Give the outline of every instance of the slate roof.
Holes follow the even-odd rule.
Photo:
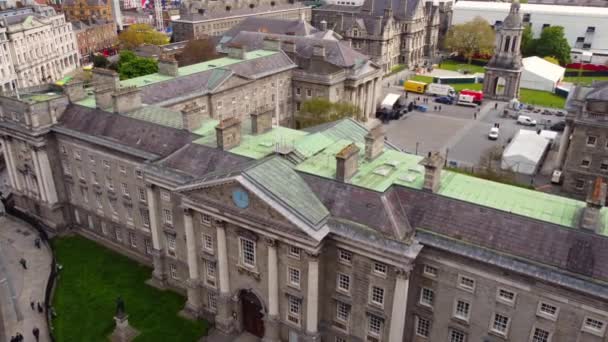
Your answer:
[[[396,18],[404,20],[411,19],[415,13],[416,9],[422,0],[410,0],[406,1],[400,0],[365,0],[360,11],[369,13],[373,16],[384,16],[385,9],[390,8],[392,9],[393,15]]]
[[[107,4],[107,2],[103,0],[86,0],[87,5],[90,6],[106,6]],[[78,0],[64,0],[63,3],[65,5],[69,6],[73,6],[78,5]]]
[[[166,156],[193,140],[197,136],[187,131],[168,127],[107,112],[102,110],[71,104],[66,110],[61,118],[58,127],[95,137],[110,142],[160,156]]]
[[[316,45],[322,45],[325,49],[325,56],[324,60],[331,64],[341,67],[349,68],[362,65],[370,58],[362,54],[347,46],[339,41],[310,37],[304,37],[284,35],[271,34],[259,32],[240,32],[228,40],[223,42],[223,44],[233,43],[246,46],[248,50],[261,49],[264,44],[264,38],[269,37],[279,38],[282,41],[293,41],[296,45],[297,56],[303,59],[310,59],[313,55],[313,47]]]
[[[223,34],[225,36],[233,37],[240,32],[244,31],[249,32],[257,32],[277,34],[282,34],[294,36],[308,36],[320,31],[304,20],[290,20],[255,17],[249,17],[244,20]]]
[[[197,13],[190,13],[182,14],[180,19],[172,21],[177,22],[190,22],[203,21],[213,19],[225,18],[234,16],[253,15],[269,12],[274,12],[284,10],[293,10],[308,7],[300,3],[296,3],[294,4],[288,4],[271,6],[267,5],[257,6],[252,9],[248,7],[241,8],[228,11],[208,11],[203,14]]]

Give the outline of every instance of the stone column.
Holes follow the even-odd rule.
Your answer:
[[[161,238],[161,233],[158,221],[157,210],[156,195],[155,197],[154,185],[150,184],[146,184],[146,185],[149,219],[150,228],[152,237],[153,249],[152,253],[153,257],[153,263],[154,267],[153,274],[153,279],[158,283],[155,285],[163,286],[167,278],[164,262],[163,241]]]
[[[38,156],[42,171],[45,182],[45,186],[47,187],[47,195],[49,203],[52,204],[56,203],[58,200],[56,188],[52,171],[50,165],[47,152],[44,148],[38,149]]]
[[[372,95],[373,81],[368,81],[366,84],[366,100],[367,106],[366,104],[367,112],[365,117],[367,121],[374,112]]]
[[[318,254],[308,254],[309,257],[308,268],[307,300],[306,320],[306,331],[309,341],[321,341],[318,332],[318,317],[319,283],[319,267]]]
[[[409,285],[408,272],[400,269],[396,271],[395,289],[393,298],[392,313],[390,319],[390,327],[389,342],[402,342],[405,324]]]
[[[357,85],[358,101],[358,107],[359,107],[361,111],[361,115],[364,116],[365,114],[365,108],[364,103],[363,90],[362,92],[363,87],[364,86],[360,85],[358,87]]]
[[[216,229],[218,256],[219,280],[220,293],[218,300],[218,308],[216,318],[216,325],[219,330],[226,333],[231,333],[234,329],[232,314],[232,303],[230,293],[229,268],[227,253],[226,233],[224,223],[218,223]]]
[[[279,310],[279,291],[278,268],[278,261],[276,240],[272,239],[267,239],[268,249],[268,314],[266,318],[264,342],[276,342],[280,341]]]
[[[187,253],[187,258],[189,273],[189,278],[187,282],[187,301],[185,309],[186,312],[195,318],[199,317],[201,310],[201,298],[199,277],[198,262],[192,215],[192,210],[189,208],[184,208],[184,223],[186,239]]]
[[[11,160],[9,157],[7,146],[7,140],[6,138],[2,138],[2,149],[8,174],[11,188],[15,190],[17,189],[15,170]]]
[[[18,191],[22,191],[25,190],[25,178],[21,176],[19,172],[17,169],[17,163],[16,165],[14,154],[11,148],[11,144],[10,139],[5,139],[6,145],[6,151],[10,160],[11,165],[13,165],[14,169],[14,174],[16,185]]]
[[[48,203],[48,199],[46,195],[46,189],[45,185],[43,181],[44,177],[43,176],[38,158],[38,156],[36,152],[35,147],[32,147],[31,152],[32,163],[34,167],[36,174],[36,181],[39,194],[41,200]]]
[[[560,142],[560,146],[559,147],[556,168],[561,170],[565,159],[569,144],[570,141],[571,125],[572,124],[568,123],[565,126]]]

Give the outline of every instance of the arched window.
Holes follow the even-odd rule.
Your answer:
[[[507,36],[505,41],[506,41],[505,45],[504,46],[504,52],[508,52],[509,50],[510,40],[510,36]]]
[[[516,52],[516,51],[517,37],[514,37],[513,40],[512,44],[512,48],[511,50],[512,52]]]

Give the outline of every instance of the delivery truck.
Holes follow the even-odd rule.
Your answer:
[[[404,90],[407,92],[411,92],[415,93],[424,94],[426,90],[427,86],[427,83],[410,80],[409,80],[404,83]]]
[[[478,105],[475,103],[475,99],[474,96],[465,94],[461,94],[463,93],[461,92],[458,97],[457,105],[476,107]]]
[[[473,97],[473,102],[476,104],[481,105],[481,104],[483,100],[483,92],[481,91],[472,90],[466,89],[464,89],[459,92],[460,95],[469,95]]]
[[[443,96],[456,97],[456,93],[454,88],[452,86],[445,84],[440,84],[432,83],[427,85],[426,92],[427,94],[435,96]]]

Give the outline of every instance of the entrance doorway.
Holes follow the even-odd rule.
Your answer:
[[[244,330],[258,337],[262,338],[264,335],[263,308],[261,303],[257,296],[253,292],[246,290],[242,290],[240,294],[241,303],[242,307],[242,312],[243,324]]]

